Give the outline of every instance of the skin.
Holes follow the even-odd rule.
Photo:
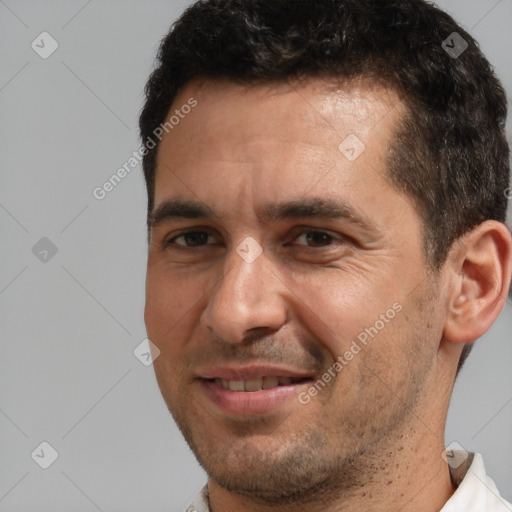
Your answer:
[[[405,109],[398,95],[383,86],[362,81],[338,84],[316,79],[299,84],[240,85],[226,82],[196,81],[185,86],[170,111],[194,97],[199,103],[161,142],[157,164],[154,212],[171,198],[199,202],[213,213],[209,218],[161,218],[152,228],[148,259],[145,320],[149,337],[162,352],[154,364],[159,387],[171,413],[209,477],[210,506],[214,512],[227,511],[438,511],[454,492],[442,454],[447,410],[463,343],[477,339],[488,329],[503,308],[510,277],[512,239],[506,226],[487,220],[454,244],[441,271],[432,273],[422,249],[421,222],[412,199],[396,191],[386,180],[386,149]],[[275,364],[321,378],[364,329],[371,326],[397,302],[402,308],[306,405],[297,400],[298,392],[310,389],[311,383],[298,386],[296,395],[263,414],[239,415],[226,413],[205,394],[200,378],[211,365]],[[309,216],[269,220],[259,215],[267,203],[309,199],[342,201],[367,220],[365,228],[344,218]],[[367,149],[351,162],[337,148],[349,134],[356,134]],[[236,249],[250,235],[264,251],[251,263],[245,262]],[[210,235],[180,236],[183,230],[205,231]]]

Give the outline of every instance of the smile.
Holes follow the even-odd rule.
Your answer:
[[[257,378],[245,380],[231,380],[216,378],[210,380],[216,384],[232,391],[243,392],[253,392],[271,389],[281,386],[288,386],[297,383],[301,383],[310,379],[304,378],[299,378],[284,376],[280,377],[274,376],[269,376],[267,377]]]

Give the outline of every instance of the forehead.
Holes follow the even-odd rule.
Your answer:
[[[302,83],[292,82],[257,85],[244,85],[221,81],[198,81],[188,84],[175,100],[169,114],[181,114],[179,122],[163,138],[158,151],[155,193],[155,207],[172,194],[187,198],[215,200],[221,204],[228,197],[243,195],[247,197],[265,196],[268,201],[302,197],[314,189],[315,195],[331,196],[334,190],[344,190],[350,194],[358,184],[368,190],[377,191],[385,187],[386,157],[390,139],[406,108],[392,89],[365,81],[340,82],[328,79],[315,79]],[[192,102],[197,104],[192,110],[181,107]]]

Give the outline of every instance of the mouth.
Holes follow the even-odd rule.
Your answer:
[[[231,380],[218,378],[208,379],[207,380],[225,389],[237,392],[255,392],[277,388],[283,386],[289,386],[295,384],[300,384],[311,381],[313,379],[306,377],[272,376],[267,376],[260,378],[255,378],[243,380]]]
[[[300,404],[297,398],[301,392],[314,381],[313,376],[302,371],[258,365],[256,366],[231,368],[223,367],[212,368],[202,371],[199,378],[201,392],[215,410],[229,416],[247,417],[271,414],[285,414],[285,410]],[[283,408],[286,403],[287,407]]]

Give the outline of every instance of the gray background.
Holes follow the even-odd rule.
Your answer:
[[[0,511],[179,511],[185,507],[206,479],[177,430],[157,388],[152,368],[142,365],[132,352],[145,337],[143,314],[146,253],[145,213],[146,199],[140,165],[101,201],[93,198],[92,189],[103,184],[139,147],[137,123],[145,80],[150,72],[159,40],[189,1],[182,0],[120,1],[48,1],[0,0],[0,90],[1,142],[0,225],[2,234],[0,275],[1,347],[0,372]],[[488,470],[507,499],[512,500],[512,343],[512,305],[509,300],[501,317],[476,347],[456,385],[445,438],[482,453]],[[512,90],[512,0],[446,0],[438,3],[460,21],[479,41],[510,94]],[[48,441],[60,455],[49,469],[41,469],[30,456],[42,441]],[[44,60],[31,48],[31,42],[45,30],[60,44],[56,52]],[[42,263],[31,250],[42,237],[48,237],[59,251]]]

